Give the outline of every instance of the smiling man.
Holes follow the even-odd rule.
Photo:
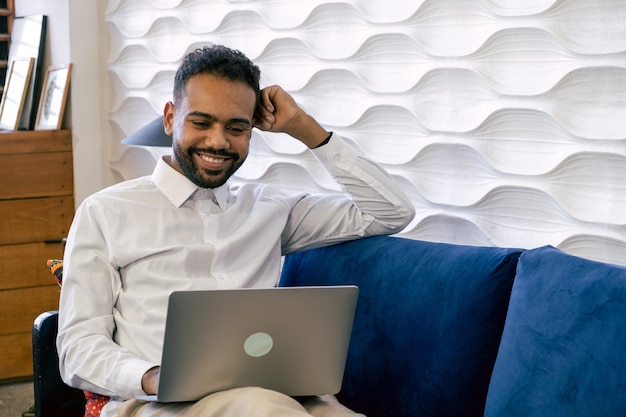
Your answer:
[[[88,391],[89,409],[102,406],[102,416],[258,416],[355,415],[329,395],[300,401],[276,392],[257,388],[241,388],[214,393],[194,403],[175,404],[145,403],[134,399],[136,395],[154,394],[157,390],[168,296],[174,291],[276,286],[280,275],[281,255],[367,236],[397,233],[414,217],[414,208],[392,179],[382,168],[358,154],[339,137],[327,131],[278,85],[259,89],[260,70],[241,53],[219,45],[196,50],[187,55],[175,75],[173,101],[164,105],[164,131],[173,136],[172,154],[159,160],[152,175],[116,184],[87,198],[77,210],[66,244],[63,287],[60,302],[58,346],[61,376],[70,385]],[[252,128],[286,133],[305,144],[324,168],[344,187],[345,193],[323,196],[285,192],[276,184],[247,184],[237,187],[227,181],[248,157]]]

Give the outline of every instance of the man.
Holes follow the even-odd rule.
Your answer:
[[[276,85],[259,91],[260,70],[241,53],[222,46],[201,48],[189,54],[176,72],[173,99],[164,106],[164,130],[173,137],[172,155],[159,160],[152,175],[114,185],[86,199],[77,211],[68,238],[65,254],[64,279],[60,302],[58,346],[61,375],[69,385],[112,398],[102,409],[102,416],[158,415],[245,416],[351,415],[351,411],[337,403],[333,396],[316,397],[302,404],[282,394],[258,388],[241,388],[213,394],[193,404],[146,404],[133,399],[135,395],[156,394],[168,295],[173,291],[275,286],[280,275],[281,255],[296,251],[371,235],[395,233],[403,229],[414,216],[413,206],[387,173],[373,163],[356,154],[339,136],[330,134],[296,104],[292,97]],[[348,193],[325,197],[288,193],[270,185],[229,186],[228,179],[247,158],[252,128],[287,133],[307,146]]]

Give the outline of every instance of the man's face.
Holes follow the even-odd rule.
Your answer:
[[[220,187],[241,166],[248,154],[256,97],[254,90],[244,83],[231,81],[227,79],[207,74],[199,74],[189,78],[185,90],[185,94],[176,107],[171,102],[167,102],[164,112],[164,125],[166,133],[171,134],[173,139],[173,147],[172,166],[200,187],[207,188]]]

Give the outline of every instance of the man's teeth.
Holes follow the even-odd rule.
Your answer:
[[[200,155],[203,160],[210,163],[221,163],[225,161],[225,158],[221,158],[212,156],[204,155]]]

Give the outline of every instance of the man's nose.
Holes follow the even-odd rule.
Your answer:
[[[214,127],[206,131],[206,133],[204,141],[206,146],[217,149],[228,149],[230,146],[230,144],[226,130],[222,127],[218,126],[214,126]]]

